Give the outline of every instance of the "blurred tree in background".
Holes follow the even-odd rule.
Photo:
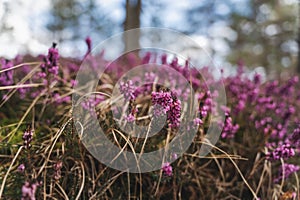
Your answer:
[[[289,1],[275,1],[261,0],[259,1],[249,1],[250,14],[246,15],[242,13],[231,13],[231,18],[230,27],[238,33],[236,41],[230,42],[231,50],[228,60],[234,63],[241,58],[246,64],[246,65],[253,68],[259,66],[264,66],[268,74],[275,71],[280,72],[285,68],[296,69],[297,61],[297,6],[296,2],[292,3]]]
[[[139,28],[140,26],[140,16],[142,4],[141,6],[141,0],[126,0],[126,5],[125,7],[126,11],[126,15],[124,23],[124,31],[126,31],[132,29]],[[125,34],[124,42],[125,44],[125,52],[133,48],[131,47],[139,47],[139,40],[140,36],[138,31],[134,33],[136,34]]]
[[[78,0],[53,0],[51,3],[51,16],[47,25],[48,29],[56,34],[60,41],[68,40],[81,39],[87,36],[86,34],[86,30],[91,30],[95,33],[101,34],[102,35],[107,36],[112,33],[114,28],[119,25],[113,23],[109,16],[104,13],[102,8],[100,3],[99,5],[95,0],[88,0],[84,1]]]
[[[194,1],[190,0],[176,2],[169,0],[156,1],[146,0],[116,0],[112,1],[96,0],[46,0],[49,5],[49,13],[45,13],[47,21],[44,25],[47,29],[43,37],[50,33],[53,37],[48,37],[40,42],[47,46],[44,41],[55,40],[60,43],[60,48],[67,46],[74,49],[73,45],[82,50],[83,40],[90,35],[95,44],[121,31],[141,27],[161,27],[174,29],[189,35],[193,38],[200,36],[206,40],[208,52],[215,60],[220,59],[222,64],[235,65],[239,61],[243,61],[248,68],[264,67],[267,73],[286,71],[296,71],[298,47],[297,41],[299,22],[297,17],[298,5],[297,0],[281,0],[277,1],[261,0],[225,0],[221,1],[211,0]],[[9,18],[12,16],[8,13],[18,12],[19,7],[13,5],[23,1],[17,0],[15,1],[7,1],[2,4],[4,14],[0,14],[0,18],[2,22],[0,26],[1,30],[0,37],[5,34],[12,41],[16,31],[22,29],[15,29],[19,24]],[[124,48],[129,49],[129,39],[124,38],[125,42]],[[138,44],[139,36],[134,36],[131,40]],[[30,39],[40,40],[31,35]],[[32,41],[28,44],[33,49]],[[24,41],[22,37],[19,41]],[[67,52],[63,49],[62,53]],[[11,46],[10,42],[6,43]],[[36,12],[33,8],[32,12]]]

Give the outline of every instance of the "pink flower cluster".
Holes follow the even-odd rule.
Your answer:
[[[293,133],[290,140],[291,140],[291,141],[294,145],[296,148],[300,149],[300,126],[298,126],[298,127],[294,129]]]
[[[121,82],[120,84],[120,88],[119,88],[122,95],[123,93],[125,100],[134,100],[136,97],[135,92],[136,88],[133,83],[132,80],[130,80],[126,82]]]
[[[158,116],[166,114],[171,108],[171,104],[173,103],[173,100],[170,92],[160,91],[156,92],[152,92],[151,97],[152,95],[152,102],[154,106],[154,110],[153,111],[155,116]]]
[[[27,150],[28,149],[30,148],[30,144],[33,138],[33,135],[34,131],[30,129],[26,129],[24,133],[23,134],[22,138],[24,142],[24,146]]]
[[[62,166],[63,166],[61,161],[56,162],[53,166],[54,172],[54,178],[55,180],[59,180],[61,177],[61,170]]]
[[[152,102],[154,106],[154,116],[158,116],[160,115],[167,114],[167,118],[169,122],[169,126],[172,128],[176,128],[179,127],[180,123],[181,109],[181,101],[176,97],[174,93],[167,91],[161,91],[157,92],[152,92]]]
[[[29,183],[27,180],[22,187],[22,196],[21,200],[36,200],[35,193],[36,195],[37,187],[41,185],[41,183],[37,182],[33,183]]]
[[[11,69],[9,68],[13,67],[13,63],[12,62],[5,59],[1,59],[0,62],[1,65],[0,70],[5,70],[9,71],[4,71],[6,72],[0,73],[0,86],[5,86],[12,85],[14,81],[13,80],[13,73],[14,71],[12,70],[8,70],[8,69]]]
[[[169,126],[172,128],[176,128],[180,126],[181,107],[181,102],[180,100],[175,98],[174,100],[173,98],[173,103],[171,104],[171,108],[167,113],[167,118],[169,122]]]
[[[285,144],[282,144],[274,150],[272,152],[268,152],[266,156],[267,156],[267,159],[272,161],[277,160],[279,160],[281,158],[286,159],[294,156],[295,154],[295,152],[291,145],[289,144],[283,143]]]
[[[48,54],[48,55],[43,57],[44,63],[40,65],[42,72],[39,74],[41,78],[45,78],[47,75],[48,74],[58,75],[59,70],[58,63],[59,56],[58,49],[56,47],[56,43],[53,43],[53,46],[49,49]]]
[[[169,177],[172,176],[173,172],[172,167],[169,162],[167,162],[163,164],[162,169],[164,174]]]
[[[17,172],[23,173],[25,170],[25,165],[23,163],[19,165],[17,169],[19,171]]]
[[[239,129],[239,125],[237,124],[233,124],[232,117],[231,119],[230,113],[230,109],[226,107],[223,107],[223,109],[225,113],[225,122],[220,123],[220,126],[224,128],[223,129],[221,135],[222,138],[233,138],[238,130]]]
[[[295,172],[299,171],[300,169],[300,167],[297,165],[284,163],[283,167],[281,167],[279,171],[279,176],[273,180],[275,181],[273,182],[279,182],[283,177],[283,175],[286,179],[287,178],[292,174]]]
[[[90,112],[93,116],[95,112],[95,107],[101,102],[105,99],[103,95],[97,94],[95,95],[93,95],[81,102],[81,106],[86,110],[90,111]]]

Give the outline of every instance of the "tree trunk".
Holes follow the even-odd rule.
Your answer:
[[[140,20],[141,4],[141,0],[126,0],[126,18],[124,24],[124,31],[126,31],[132,29],[139,28],[140,26]],[[133,32],[135,33],[129,32],[127,35],[125,32],[124,39],[124,50],[127,51],[134,49],[138,49],[140,47],[139,44],[140,32],[138,31]]]

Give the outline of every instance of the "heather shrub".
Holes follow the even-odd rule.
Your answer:
[[[0,195],[3,199],[39,199],[43,198],[64,199],[243,199],[277,199],[289,196],[293,199],[299,198],[299,182],[300,120],[298,115],[300,106],[299,79],[296,75],[288,79],[262,80],[260,73],[250,78],[245,71],[245,67],[239,64],[236,75],[215,79],[209,67],[189,66],[189,61],[181,65],[177,58],[167,54],[155,54],[151,52],[132,52],[113,62],[104,59],[103,54],[91,55],[91,40],[87,39],[88,51],[83,59],[69,59],[60,57],[58,47],[54,43],[46,55],[30,59],[20,56],[12,60],[1,59],[0,78],[1,112],[0,147],[0,182],[1,186]],[[78,82],[76,75],[83,60],[92,67],[84,75],[87,80],[95,78],[98,68],[106,69],[96,85],[96,91],[86,95],[77,106],[86,114],[85,124],[81,124],[85,131],[92,131],[91,119],[97,119],[109,141],[119,148],[121,152],[144,153],[160,149],[169,144],[179,134],[183,138],[189,138],[189,130],[194,130],[196,135],[183,153],[170,151],[160,169],[145,173],[130,173],[111,168],[97,160],[83,141],[85,135],[78,131],[78,124],[73,114],[72,95],[82,95],[80,90],[74,89]],[[207,142],[206,133],[211,122],[216,122],[221,128],[220,140],[214,145]],[[208,87],[215,83],[222,83],[225,87],[227,105],[217,105],[213,98],[222,95]],[[129,79],[124,75],[138,65],[145,65],[150,71],[134,71]],[[200,156],[199,152],[203,144],[212,145],[212,150],[207,156]],[[162,67],[158,70],[157,65],[164,65],[176,72],[172,73]],[[109,157],[111,153],[108,148],[100,157]],[[176,76],[177,72],[187,80],[188,85]],[[90,140],[90,145],[101,145]],[[136,130],[134,124],[144,128]],[[138,85],[142,81],[146,81],[144,85]],[[124,105],[120,99],[126,100]],[[117,84],[118,90],[113,90]]]

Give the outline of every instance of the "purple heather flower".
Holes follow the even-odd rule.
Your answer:
[[[274,150],[272,152],[268,152],[266,156],[267,160],[273,161],[275,160],[279,160],[281,158],[286,159],[294,156],[295,155],[295,151],[294,150],[291,146],[290,144],[285,143],[283,144],[282,144]]]
[[[234,125],[232,121],[232,119],[229,113],[230,112],[230,108],[223,106],[222,107],[222,108],[225,113],[225,122],[220,122],[219,125],[224,128],[223,129],[221,135],[222,138],[233,138],[235,134],[238,130],[239,129],[239,125],[237,124]]]
[[[193,123],[196,127],[197,126],[203,125],[203,121],[199,118],[195,118],[193,121]]]
[[[232,118],[228,115],[226,116],[225,117],[225,122],[223,124],[223,128],[221,136],[223,138],[233,138],[235,134],[238,130],[239,129],[239,125],[237,124],[234,125],[232,121]]]
[[[152,102],[154,106],[154,115],[157,116],[165,114],[171,109],[171,105],[173,101],[172,97],[170,92],[160,91],[158,92],[152,92]]]
[[[181,107],[181,101],[178,99],[176,99],[172,102],[170,110],[167,113],[167,118],[169,121],[169,125],[171,128],[175,128],[179,127],[180,123]]]
[[[184,91],[180,91],[180,95],[181,94],[184,101],[187,101],[189,97],[191,92],[190,93],[190,88],[186,88]]]
[[[86,100],[81,103],[81,105],[84,109],[92,111],[94,107],[98,105],[99,103],[105,99],[104,96],[103,96],[99,94],[95,95],[94,95],[90,97]]]
[[[178,157],[179,156],[175,153],[172,153],[172,159],[176,160]]]
[[[172,63],[171,61],[170,66],[174,68],[176,70],[179,68],[178,59],[176,56],[174,59],[173,57]]]
[[[129,115],[125,116],[125,120],[129,122],[131,122],[135,121],[135,118],[131,112]]]
[[[156,77],[156,75],[152,72],[146,72],[145,75],[144,80],[145,78],[145,83],[144,92],[148,92],[152,90],[152,86],[154,81]]]
[[[200,113],[202,118],[204,118],[208,115],[209,111],[209,107],[205,105],[203,105],[200,109]]]
[[[260,85],[261,79],[261,75],[257,73],[255,73],[254,78],[254,84],[258,85],[259,83]]]
[[[176,128],[180,125],[181,105],[181,100],[177,99],[174,93],[165,91],[160,91],[158,92],[152,92],[152,102],[154,106],[154,116],[158,116],[160,115],[167,114],[167,118],[169,122],[169,126],[172,128]]]
[[[292,174],[295,172],[299,171],[300,170],[300,166],[297,165],[284,163],[283,167],[280,168],[279,172],[279,176],[276,178],[275,178],[274,182],[278,182],[283,178],[283,174],[284,174],[284,178],[286,179]]]
[[[299,126],[295,129],[294,129],[291,140],[293,142],[294,146],[298,147],[299,149],[300,147],[300,126]]]
[[[54,172],[54,179],[56,180],[60,179],[61,175],[61,170],[62,166],[63,166],[61,161],[56,162],[53,166]]]
[[[126,101],[127,100],[134,100],[136,97],[134,91],[135,93],[136,88],[133,83],[132,80],[130,80],[126,82],[120,82],[120,86],[119,88],[122,95],[123,93],[123,95]]]
[[[90,37],[87,37],[85,40],[86,43],[88,48],[86,55],[89,55],[87,54],[91,53],[92,47],[92,42]]]
[[[11,70],[8,70],[10,71],[6,71],[0,74],[0,86],[5,86],[12,85],[14,81],[13,80],[13,72],[15,71]],[[0,64],[1,65],[0,69],[3,70],[8,69],[12,67],[13,67],[13,63],[7,60],[3,59],[1,59]]]
[[[27,149],[29,149],[31,141],[32,141],[33,137],[33,135],[34,131],[30,129],[27,129],[23,134],[22,138],[24,142],[24,147]]]
[[[61,94],[55,93],[53,96],[55,103],[58,104],[67,103],[71,101],[71,97],[69,96],[67,96],[63,97],[59,95]]]
[[[89,111],[89,112],[91,116],[92,117],[96,118],[96,114],[95,109],[97,105],[105,99],[105,97],[104,96],[99,94],[94,94],[96,95],[92,95],[83,101],[81,103],[82,108],[88,111]]]
[[[149,52],[147,52],[145,56],[144,56],[142,60],[142,64],[148,64],[150,61],[151,57],[151,53]]]
[[[167,64],[167,55],[165,54],[163,54],[161,58],[162,65],[163,64]]]
[[[77,86],[78,82],[77,80],[72,79],[70,82],[72,86],[73,87]]]
[[[59,55],[58,50],[55,48],[56,46],[55,42],[52,47],[52,48],[49,49],[47,58],[50,63],[50,65],[48,65],[48,72],[53,73],[51,74],[57,75],[58,73],[58,63]]]
[[[146,72],[145,75],[145,82],[150,83],[148,82],[153,83],[156,77],[155,73],[151,72]]]
[[[21,87],[17,89],[19,93],[19,94],[22,99],[25,98],[26,94],[30,91],[30,88],[27,88]],[[29,81],[26,81],[25,84],[29,84]]]
[[[19,171],[17,172],[23,173],[25,170],[25,165],[23,163],[19,165],[17,169]]]
[[[200,102],[200,109],[199,107],[200,117],[201,119],[205,118],[210,112],[212,112],[214,104],[212,100],[212,95],[210,91],[205,92],[207,93],[200,93],[198,97],[198,101]],[[215,93],[214,95],[216,95]]]
[[[172,167],[169,162],[167,162],[163,164],[162,168],[163,172],[165,175],[170,177],[171,175],[172,177]]]
[[[286,96],[290,96],[290,94],[292,94],[295,88],[294,89],[295,84],[297,84],[299,80],[298,76],[295,76],[289,80],[288,81],[286,84],[281,87],[279,93],[282,95]]]
[[[61,169],[62,167],[62,163],[63,162],[59,161],[55,163],[53,167],[55,169],[53,170],[57,170],[56,171]]]
[[[56,49],[56,43],[53,43],[53,45],[48,51],[48,55],[43,57],[44,61],[44,62],[41,66],[41,70],[42,70],[39,74],[40,78],[45,78],[45,76],[49,73],[54,75],[58,75],[58,69],[59,71],[58,62],[59,56],[58,49]]]
[[[26,181],[22,187],[22,196],[21,200],[36,200],[35,195],[37,188],[37,187],[41,185],[41,183],[38,183],[38,182],[30,184],[30,183]]]

